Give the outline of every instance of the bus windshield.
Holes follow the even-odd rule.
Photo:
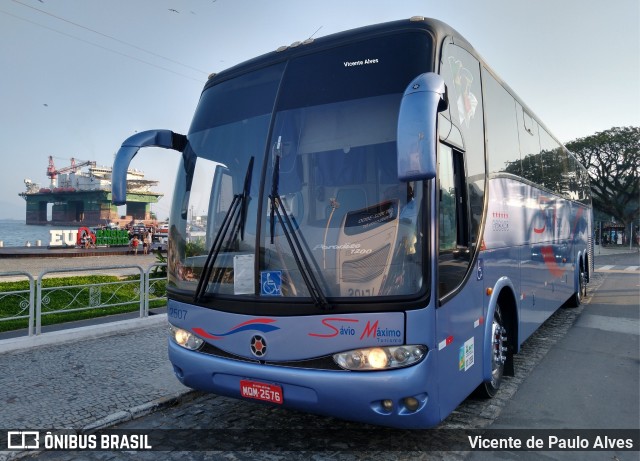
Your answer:
[[[334,302],[349,303],[365,297],[380,297],[380,301],[422,295],[426,287],[424,266],[423,189],[421,182],[400,182],[397,175],[396,136],[399,102],[408,82],[432,66],[430,38],[426,33],[410,32],[390,37],[369,39],[278,63],[212,82],[203,93],[189,133],[187,150],[196,160],[191,175],[179,172],[171,218],[169,288],[205,305],[209,299],[228,298],[278,302],[282,298],[300,298],[300,303],[310,300],[323,309]],[[405,60],[403,56],[421,56],[425,59]]]

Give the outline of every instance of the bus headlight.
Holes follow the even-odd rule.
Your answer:
[[[342,368],[348,370],[380,370],[400,368],[415,364],[422,360],[427,351],[427,347],[423,345],[404,345],[402,346],[377,347],[352,350],[339,353],[333,355],[334,361]]]
[[[196,350],[200,348],[205,341],[200,338],[186,330],[176,327],[172,325],[169,325],[170,337],[175,343],[187,349],[192,350]]]

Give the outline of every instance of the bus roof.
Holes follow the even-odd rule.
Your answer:
[[[205,88],[215,83],[255,69],[300,56],[317,52],[321,50],[360,40],[397,32],[415,30],[421,30],[431,33],[434,37],[436,46],[433,51],[439,52],[438,45],[446,35],[451,35],[467,44],[465,48],[471,47],[464,38],[453,29],[444,23],[434,19],[419,17],[414,17],[410,19],[399,20],[367,26],[340,32],[314,39],[308,39],[294,42],[290,45],[281,47],[276,50],[251,59],[238,64],[218,73],[211,74]]]

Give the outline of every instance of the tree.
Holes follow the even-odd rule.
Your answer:
[[[594,208],[614,218],[626,226],[635,221],[640,215],[640,127],[615,127],[614,128],[566,143],[566,147],[576,155],[578,159],[588,170],[591,180],[591,189]]]

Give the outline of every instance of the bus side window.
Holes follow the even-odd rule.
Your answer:
[[[444,43],[440,64],[440,72],[446,83],[449,93],[449,112],[443,113],[462,135],[463,140],[464,154],[454,150],[452,156],[452,167],[458,164],[455,171],[461,172],[457,180],[463,191],[459,198],[466,202],[459,212],[459,219],[467,218],[465,227],[456,229],[459,244],[468,247],[465,251],[456,250],[455,257],[463,256],[467,259],[455,260],[466,263],[465,269],[468,269],[468,265],[478,247],[479,232],[484,213],[484,199],[486,182],[485,147],[482,81],[479,62],[472,54],[448,40]],[[454,289],[462,279],[455,276],[457,282],[453,285],[446,283],[447,288]],[[440,293],[447,294],[450,290]]]
[[[531,117],[517,102],[517,111],[519,139],[522,170],[522,177],[537,184],[542,184],[543,180],[543,176],[542,165],[540,155],[540,143],[537,123]]]

